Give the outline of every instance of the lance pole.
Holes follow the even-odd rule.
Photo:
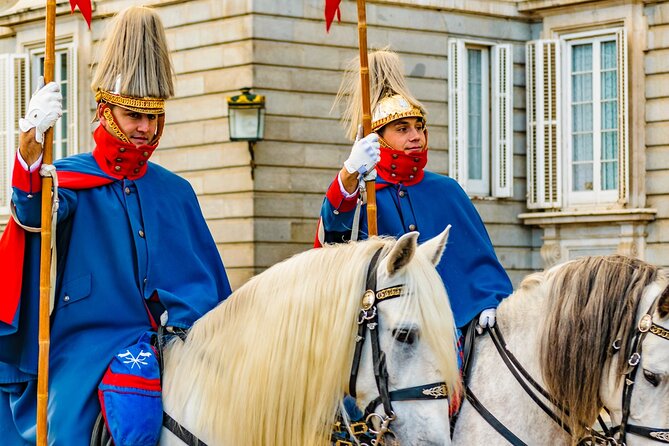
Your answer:
[[[370,88],[369,75],[367,41],[366,7],[365,0],[357,0],[358,22],[359,51],[362,101],[362,122],[364,135],[371,134],[371,124]],[[369,236],[378,235],[377,222],[377,210],[374,179],[366,181],[367,201],[367,212],[368,232]]]
[[[38,345],[39,349],[37,395],[37,446],[47,446],[47,416],[49,365],[50,333],[50,319],[51,260],[52,214],[52,200],[51,193],[53,181],[51,176],[43,176],[42,181],[41,220],[40,282],[39,323]],[[46,27],[44,73],[44,80],[45,84],[54,80],[55,54],[55,30],[56,0],[46,0]],[[53,164],[53,129],[48,129],[44,135],[43,158],[43,164]]]

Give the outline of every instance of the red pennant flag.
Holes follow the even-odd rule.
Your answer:
[[[336,13],[339,23],[341,20],[341,12],[339,7],[341,0],[325,0],[325,12],[326,26],[326,30],[328,33]]]
[[[92,10],[91,0],[70,0],[71,10],[73,14],[76,6],[78,7],[90,29],[91,26]]]

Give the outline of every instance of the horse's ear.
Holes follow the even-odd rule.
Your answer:
[[[421,252],[436,266],[440,261],[445,249],[451,226],[449,224],[444,231],[421,245],[417,249]]]
[[[407,265],[412,259],[417,247],[417,240],[420,233],[413,231],[415,232],[410,232],[401,236],[396,243],[387,257],[387,261],[386,266],[389,277],[395,274]]]

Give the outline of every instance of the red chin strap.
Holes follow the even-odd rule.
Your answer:
[[[381,159],[376,168],[380,177],[389,182],[395,184],[401,183],[408,186],[416,184],[422,180],[424,176],[424,169],[427,163],[427,150],[410,154],[381,145]]]
[[[378,138],[381,145],[381,158],[376,167],[378,173],[381,178],[390,183],[396,184],[400,183],[407,186],[415,185],[423,179],[424,175],[424,169],[428,160],[427,137],[427,129],[425,129],[425,149],[419,152],[415,152],[408,154],[401,150],[395,150],[381,137]]]
[[[102,170],[109,175],[116,178],[125,178],[133,180],[139,178],[145,174],[148,167],[148,161],[158,144],[137,146],[130,142],[124,142],[119,139],[110,133],[101,125],[94,131],[94,138],[96,143],[96,147],[93,151],[93,156]]]

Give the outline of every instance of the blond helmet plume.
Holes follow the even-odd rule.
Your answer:
[[[425,116],[425,110],[423,106],[411,93],[408,88],[403,74],[404,68],[399,56],[387,48],[370,52],[368,57],[370,84],[370,101],[371,110],[375,110],[382,99],[395,95],[400,95],[404,98],[414,107],[420,111],[421,116]],[[355,57],[347,66],[345,74],[339,89],[333,108],[340,104],[345,104],[345,109],[342,116],[342,122],[347,128],[347,134],[351,139],[355,138],[358,126],[362,121],[362,92],[360,76],[359,58]]]
[[[132,101],[124,101],[123,98],[143,99],[148,100],[149,109],[162,102],[164,112],[164,100],[174,95],[172,69],[164,29],[158,14],[152,8],[133,6],[122,11],[114,19],[111,31],[105,43],[105,47],[93,78],[91,86],[96,95],[96,99],[122,106],[133,105]],[[156,101],[152,106],[151,100]]]

